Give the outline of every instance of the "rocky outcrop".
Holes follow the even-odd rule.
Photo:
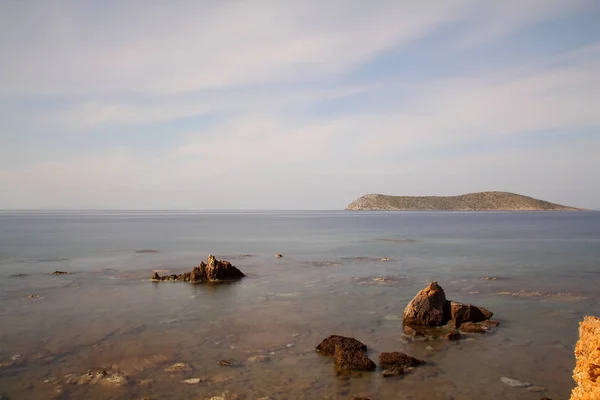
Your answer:
[[[199,266],[193,268],[191,272],[180,274],[174,274],[161,276],[155,271],[151,278],[153,282],[175,281],[179,281],[195,283],[201,283],[205,282],[210,283],[214,283],[238,280],[245,276],[240,270],[227,261],[222,260],[218,260],[210,254],[207,259],[207,263],[202,262]]]
[[[331,335],[325,339],[318,345],[316,346],[316,350],[321,353],[325,355],[334,355],[336,345],[340,345],[347,349],[352,349],[364,352],[367,350],[367,346],[359,341],[353,338],[336,335]]]
[[[573,374],[573,378],[578,386],[572,390],[570,400],[595,400],[600,399],[600,318],[590,316],[586,316],[583,322],[580,323],[579,336],[580,336],[575,348],[576,365]]]
[[[432,282],[429,286],[419,292],[406,307],[404,313],[403,320],[406,325],[416,327],[428,326],[430,327],[443,325],[445,321],[446,297],[443,289],[439,286],[437,282]]]
[[[553,203],[513,193],[494,191],[486,192],[472,193],[456,196],[396,196],[377,194],[364,195],[350,204],[346,210],[394,210],[413,211],[434,210],[473,211],[492,211],[501,210],[522,211],[571,210],[581,210],[576,208]]]
[[[485,332],[486,328],[475,323],[486,322],[492,317],[493,313],[485,308],[447,300],[443,288],[436,282],[432,282],[424,289],[418,292],[417,294],[405,308],[403,318],[405,332],[418,332],[420,329],[445,325],[450,329],[454,331],[460,329],[465,332],[476,332],[481,333]],[[470,324],[464,329],[461,327],[466,324]]]

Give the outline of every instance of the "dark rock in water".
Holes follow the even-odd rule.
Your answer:
[[[403,320],[405,325],[410,327],[417,331],[420,326],[420,328],[441,326],[447,324],[448,328],[455,330],[459,328],[462,324],[470,322],[475,323],[485,321],[492,317],[493,313],[482,307],[446,300],[444,290],[439,286],[437,282],[432,282],[428,287],[420,291],[411,301],[404,310]]]
[[[51,274],[54,275],[66,275],[71,274],[70,272],[60,271],[55,271]]]
[[[495,320],[488,320],[484,321],[484,324],[488,326],[497,327],[500,325],[500,322]]]
[[[404,368],[394,367],[392,368],[383,370],[381,374],[383,378],[402,376],[404,372]]]
[[[372,400],[368,398],[367,397],[359,396],[358,396],[354,396],[349,399],[351,400]]]
[[[284,256],[282,254],[278,253],[274,255],[276,256],[274,257],[278,258],[282,258]]]
[[[375,363],[367,357],[365,353],[361,350],[356,348],[356,346],[351,344],[347,345],[341,344],[335,344],[334,362],[337,367],[344,370],[374,370],[376,367]]]
[[[471,322],[467,322],[463,324],[461,324],[460,329],[461,331],[471,333],[486,333],[486,328],[478,324]]]
[[[353,338],[336,335],[331,335],[325,339],[318,345],[316,346],[316,350],[321,353],[327,355],[334,355],[336,345],[341,345],[347,349],[353,349],[365,352],[367,350],[367,346],[359,341]]]
[[[233,364],[232,360],[221,360],[220,362],[219,360],[219,365],[222,366],[232,366]]]
[[[406,368],[413,367],[425,364],[425,361],[423,361],[399,352],[382,352],[380,355],[380,364],[382,368]]]
[[[449,340],[459,340],[461,337],[460,333],[457,331],[451,331],[445,335],[445,338]]]
[[[209,255],[207,260],[206,273],[207,280],[212,282],[217,281],[235,280],[243,278],[245,276],[240,270],[233,266],[227,261],[222,261],[216,260],[215,256]]]
[[[449,302],[450,314],[450,318],[455,321],[459,325],[465,322],[481,322],[490,318],[493,314],[493,313],[484,308],[452,301]]]
[[[150,254],[159,253],[159,251],[154,249],[144,249],[140,250],[136,250],[135,253],[138,254]]]
[[[439,286],[437,282],[432,282],[428,287],[420,291],[410,302],[405,309],[404,313],[403,320],[406,325],[415,327],[424,326],[441,326],[445,321],[446,296],[443,289]]]
[[[206,282],[213,283],[238,280],[245,276],[240,270],[227,261],[222,260],[218,260],[213,256],[209,254],[206,265],[203,261],[199,266],[193,268],[191,272],[184,273],[178,275],[174,274],[163,276],[161,277],[156,271],[152,276],[151,280],[157,282],[164,281],[178,281],[196,283]]]

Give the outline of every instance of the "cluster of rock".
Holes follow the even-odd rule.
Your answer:
[[[213,255],[209,255],[206,263],[202,262],[199,266],[193,268],[191,272],[187,272],[182,274],[174,274],[161,276],[155,271],[151,278],[153,282],[175,281],[179,281],[195,283],[214,283],[237,280],[241,279],[245,276],[240,270],[227,261],[221,260],[217,260]]]
[[[452,340],[460,338],[459,330],[464,332],[475,333],[485,333],[489,326],[498,326],[500,322],[491,320],[493,313],[482,307],[475,306],[447,300],[443,289],[437,282],[433,282],[418,293],[407,306],[404,311],[403,320],[405,332],[415,334],[421,333],[424,329],[434,327],[445,326],[451,331],[447,333],[446,337]]]
[[[335,366],[341,371],[356,370],[375,370],[378,366],[366,355],[367,346],[361,342],[353,338],[336,335],[331,335],[323,340],[316,348],[319,353],[333,357]],[[413,367],[424,364],[425,362],[399,352],[382,352],[379,359],[381,368],[383,367],[382,376],[387,377],[402,375],[405,368]]]

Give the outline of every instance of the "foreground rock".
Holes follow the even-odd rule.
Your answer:
[[[192,271],[182,274],[174,274],[161,276],[155,271],[151,278],[153,282],[175,281],[179,281],[195,283],[204,283],[202,282],[214,283],[238,280],[245,276],[240,270],[227,261],[222,260],[218,260],[210,254],[207,259],[207,263],[202,262],[199,266],[194,267]]]
[[[343,370],[374,370],[376,367],[375,363],[367,357],[363,351],[353,346],[349,346],[342,344],[335,345],[334,362],[337,367]]]
[[[492,317],[493,313],[485,308],[467,304],[447,300],[445,293],[441,286],[436,282],[432,282],[429,286],[417,293],[417,294],[406,307],[404,311],[403,320],[405,327],[405,333],[408,325],[410,331],[415,331],[415,328],[424,328],[441,326],[447,324],[448,328],[455,330],[459,329],[463,324],[470,324],[488,321]],[[486,330],[482,327],[474,328],[469,325],[467,329],[477,331]],[[468,332],[470,330],[462,330]]]
[[[382,352],[380,355],[380,366],[383,368],[395,369],[401,368],[401,369],[419,366],[420,365],[425,364],[425,361],[409,356],[403,353],[397,352]]]
[[[359,341],[353,338],[336,335],[331,335],[325,339],[318,345],[316,346],[316,350],[321,353],[325,355],[334,355],[335,351],[336,345],[340,345],[347,349],[352,349],[361,351],[366,353],[367,346]]]
[[[429,286],[419,292],[406,307],[404,313],[403,320],[406,325],[418,327],[425,326],[433,327],[443,325],[445,321],[446,297],[444,292],[437,282],[432,282]]]
[[[336,335],[331,335],[322,341],[316,348],[317,351],[325,355],[333,355],[335,365],[342,370],[372,370],[376,368],[375,363],[366,356],[367,346],[359,341],[353,338]]]
[[[586,316],[583,322],[580,323],[579,336],[580,336],[575,348],[576,364],[573,374],[573,378],[578,386],[572,390],[571,396],[570,400],[587,400],[600,399],[600,318],[590,316]]]

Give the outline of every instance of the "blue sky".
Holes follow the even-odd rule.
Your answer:
[[[0,1],[0,208],[255,209],[340,209],[366,192],[405,195],[450,195],[489,190],[505,190],[581,207],[600,208],[600,2],[575,0],[483,1],[478,0],[410,1],[314,0],[292,1],[32,1]]]

